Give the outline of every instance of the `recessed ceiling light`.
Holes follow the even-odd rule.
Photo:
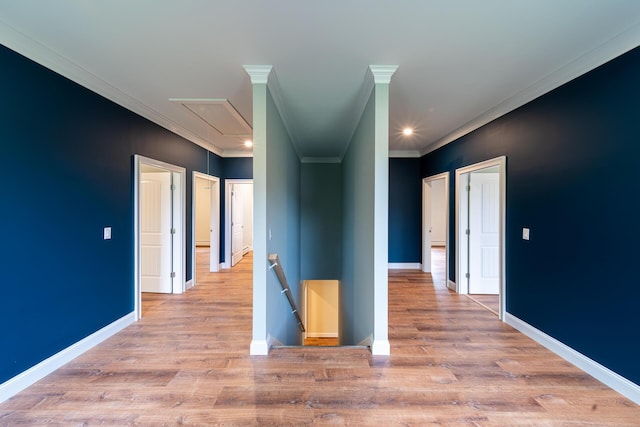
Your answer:
[[[406,128],[403,130],[403,134],[406,136],[412,135],[413,133],[413,129],[411,128]]]
[[[244,143],[245,146],[247,147],[251,147],[253,146],[253,142],[250,140],[246,140]]]

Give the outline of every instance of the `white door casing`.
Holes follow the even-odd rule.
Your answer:
[[[243,188],[239,185],[233,185],[231,192],[231,213],[232,221],[231,225],[232,235],[232,266],[236,265],[243,257],[243,219],[244,215],[243,210],[243,200],[241,192]]]
[[[505,270],[505,235],[506,213],[506,156],[496,158],[460,168],[455,171],[455,182],[456,196],[455,213],[456,255],[455,259],[456,289],[458,293],[465,294],[469,293],[468,283],[465,276],[468,271],[469,240],[465,232],[470,226],[469,208],[468,210],[470,194],[466,189],[470,175],[474,172],[497,172],[498,178],[497,196],[498,202],[498,251],[497,255],[498,261],[497,273],[498,277],[499,311],[499,318],[504,320],[506,311],[506,296],[507,290]],[[491,224],[485,224],[490,229],[494,226]],[[482,173],[475,173],[474,178],[479,175]]]
[[[422,272],[431,272],[431,237],[432,233],[431,220],[432,215],[431,202],[431,183],[428,181],[424,181],[423,186],[423,235],[422,258]]]
[[[232,187],[236,184],[246,184],[253,185],[253,179],[225,179],[225,194],[224,198],[225,202],[225,213],[224,211],[225,225],[224,250],[224,262],[222,266],[224,268],[230,268],[232,260],[232,228],[231,223],[232,215],[231,211],[232,199],[231,195]]]
[[[220,230],[220,208],[219,204],[220,188],[219,178],[210,181],[211,186],[210,209],[210,260],[209,258],[210,267],[209,272],[218,272],[220,268],[219,257],[219,250],[220,244],[219,240]]]
[[[473,294],[492,294],[497,295],[499,291],[499,236],[500,219],[499,214],[500,205],[499,200],[499,173],[471,173],[470,185],[471,189],[469,198],[470,202],[469,211],[470,224],[469,245],[469,270],[468,293]]]
[[[446,286],[449,287],[453,282],[449,282],[449,171],[432,176],[423,179],[423,214],[422,251],[422,268],[423,272],[431,272],[431,246],[433,238],[432,230],[433,226],[433,217],[432,212],[433,198],[432,185],[434,181],[443,181],[444,191],[444,211],[445,222],[444,226],[445,240],[445,278]]]
[[[172,293],[171,269],[172,263],[171,205],[172,201],[171,186],[171,173],[167,171],[141,173],[140,186],[140,284],[142,292]]]
[[[171,207],[169,211],[174,225],[168,229],[173,228],[172,246],[170,260],[167,264],[170,278],[172,272],[176,273],[172,280],[172,293],[183,293],[185,288],[186,244],[186,221],[184,221],[186,209],[185,198],[186,172],[184,168],[136,154],[134,155],[133,176],[134,209],[133,262],[134,267],[133,286],[134,311],[136,319],[140,319],[142,312],[141,308],[142,290],[141,282],[142,264],[141,254],[142,250],[141,216],[141,200],[142,174],[148,172],[159,172],[168,173],[172,181],[172,193],[169,197]]]

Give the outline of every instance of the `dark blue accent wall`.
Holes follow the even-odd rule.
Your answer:
[[[225,160],[210,154],[208,171],[206,150],[72,82],[4,47],[0,47],[0,91],[3,99],[0,105],[0,176],[5,184],[0,206],[0,220],[5,225],[0,245],[0,267],[2,271],[0,307],[0,383],[5,381],[127,314],[133,310],[133,155],[138,154],[187,168],[187,280],[191,273],[191,200],[192,170],[216,175],[224,169]],[[108,241],[101,239],[104,226],[112,227],[113,239]]]
[[[457,168],[502,155],[507,156],[506,251],[507,311],[512,314],[639,385],[640,371],[637,366],[638,355],[635,343],[640,341],[640,330],[637,326],[637,308],[640,295],[636,265],[640,235],[640,189],[636,171],[640,150],[640,47],[582,76],[461,138],[423,157],[421,166],[423,177]],[[525,241],[521,238],[523,226],[531,229],[531,241]],[[453,224],[454,202],[452,197],[450,209]],[[454,231],[452,226],[449,241],[453,243]],[[452,244],[450,266],[454,266]],[[455,194],[452,181],[451,194]]]
[[[388,253],[389,263],[420,263],[422,258],[421,245],[422,234],[421,216],[422,212],[421,205],[422,201],[421,174],[420,166],[421,162],[419,158],[389,158],[389,196],[388,239]]]
[[[221,158],[213,153],[209,153],[210,161],[210,168],[216,167],[216,173],[209,174],[221,178],[220,193],[220,247],[219,251],[220,257],[220,262],[225,262],[225,242],[226,232],[225,219],[226,199],[225,195],[226,179],[253,179],[253,157],[229,158]]]

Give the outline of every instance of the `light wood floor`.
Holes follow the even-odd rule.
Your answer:
[[[309,425],[313,424],[364,425],[421,425],[490,426],[494,425],[639,426],[639,407],[498,320],[496,316],[464,296],[455,295],[443,285],[433,285],[430,274],[393,270],[389,275],[389,333],[392,356],[375,358],[366,350],[354,348],[308,347],[273,350],[268,357],[248,356],[252,322],[251,263],[250,257],[231,270],[216,274],[200,273],[201,283],[184,295],[151,295],[143,299],[147,316],[1,405],[0,426],[171,425]]]

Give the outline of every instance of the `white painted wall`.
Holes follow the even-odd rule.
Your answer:
[[[211,185],[210,181],[197,177],[195,178],[196,196],[195,219],[195,237],[197,246],[210,246],[210,217],[211,213],[210,209],[211,205]]]
[[[243,248],[253,248],[253,184],[236,184],[234,187],[239,190],[243,206]]]
[[[305,310],[307,337],[338,337],[339,329],[339,281],[335,280],[309,280],[305,281],[306,291],[306,303]]]
[[[446,243],[446,210],[445,187],[445,179],[439,179],[431,182],[431,226],[432,230],[431,237],[431,242],[432,246],[444,246]]]

